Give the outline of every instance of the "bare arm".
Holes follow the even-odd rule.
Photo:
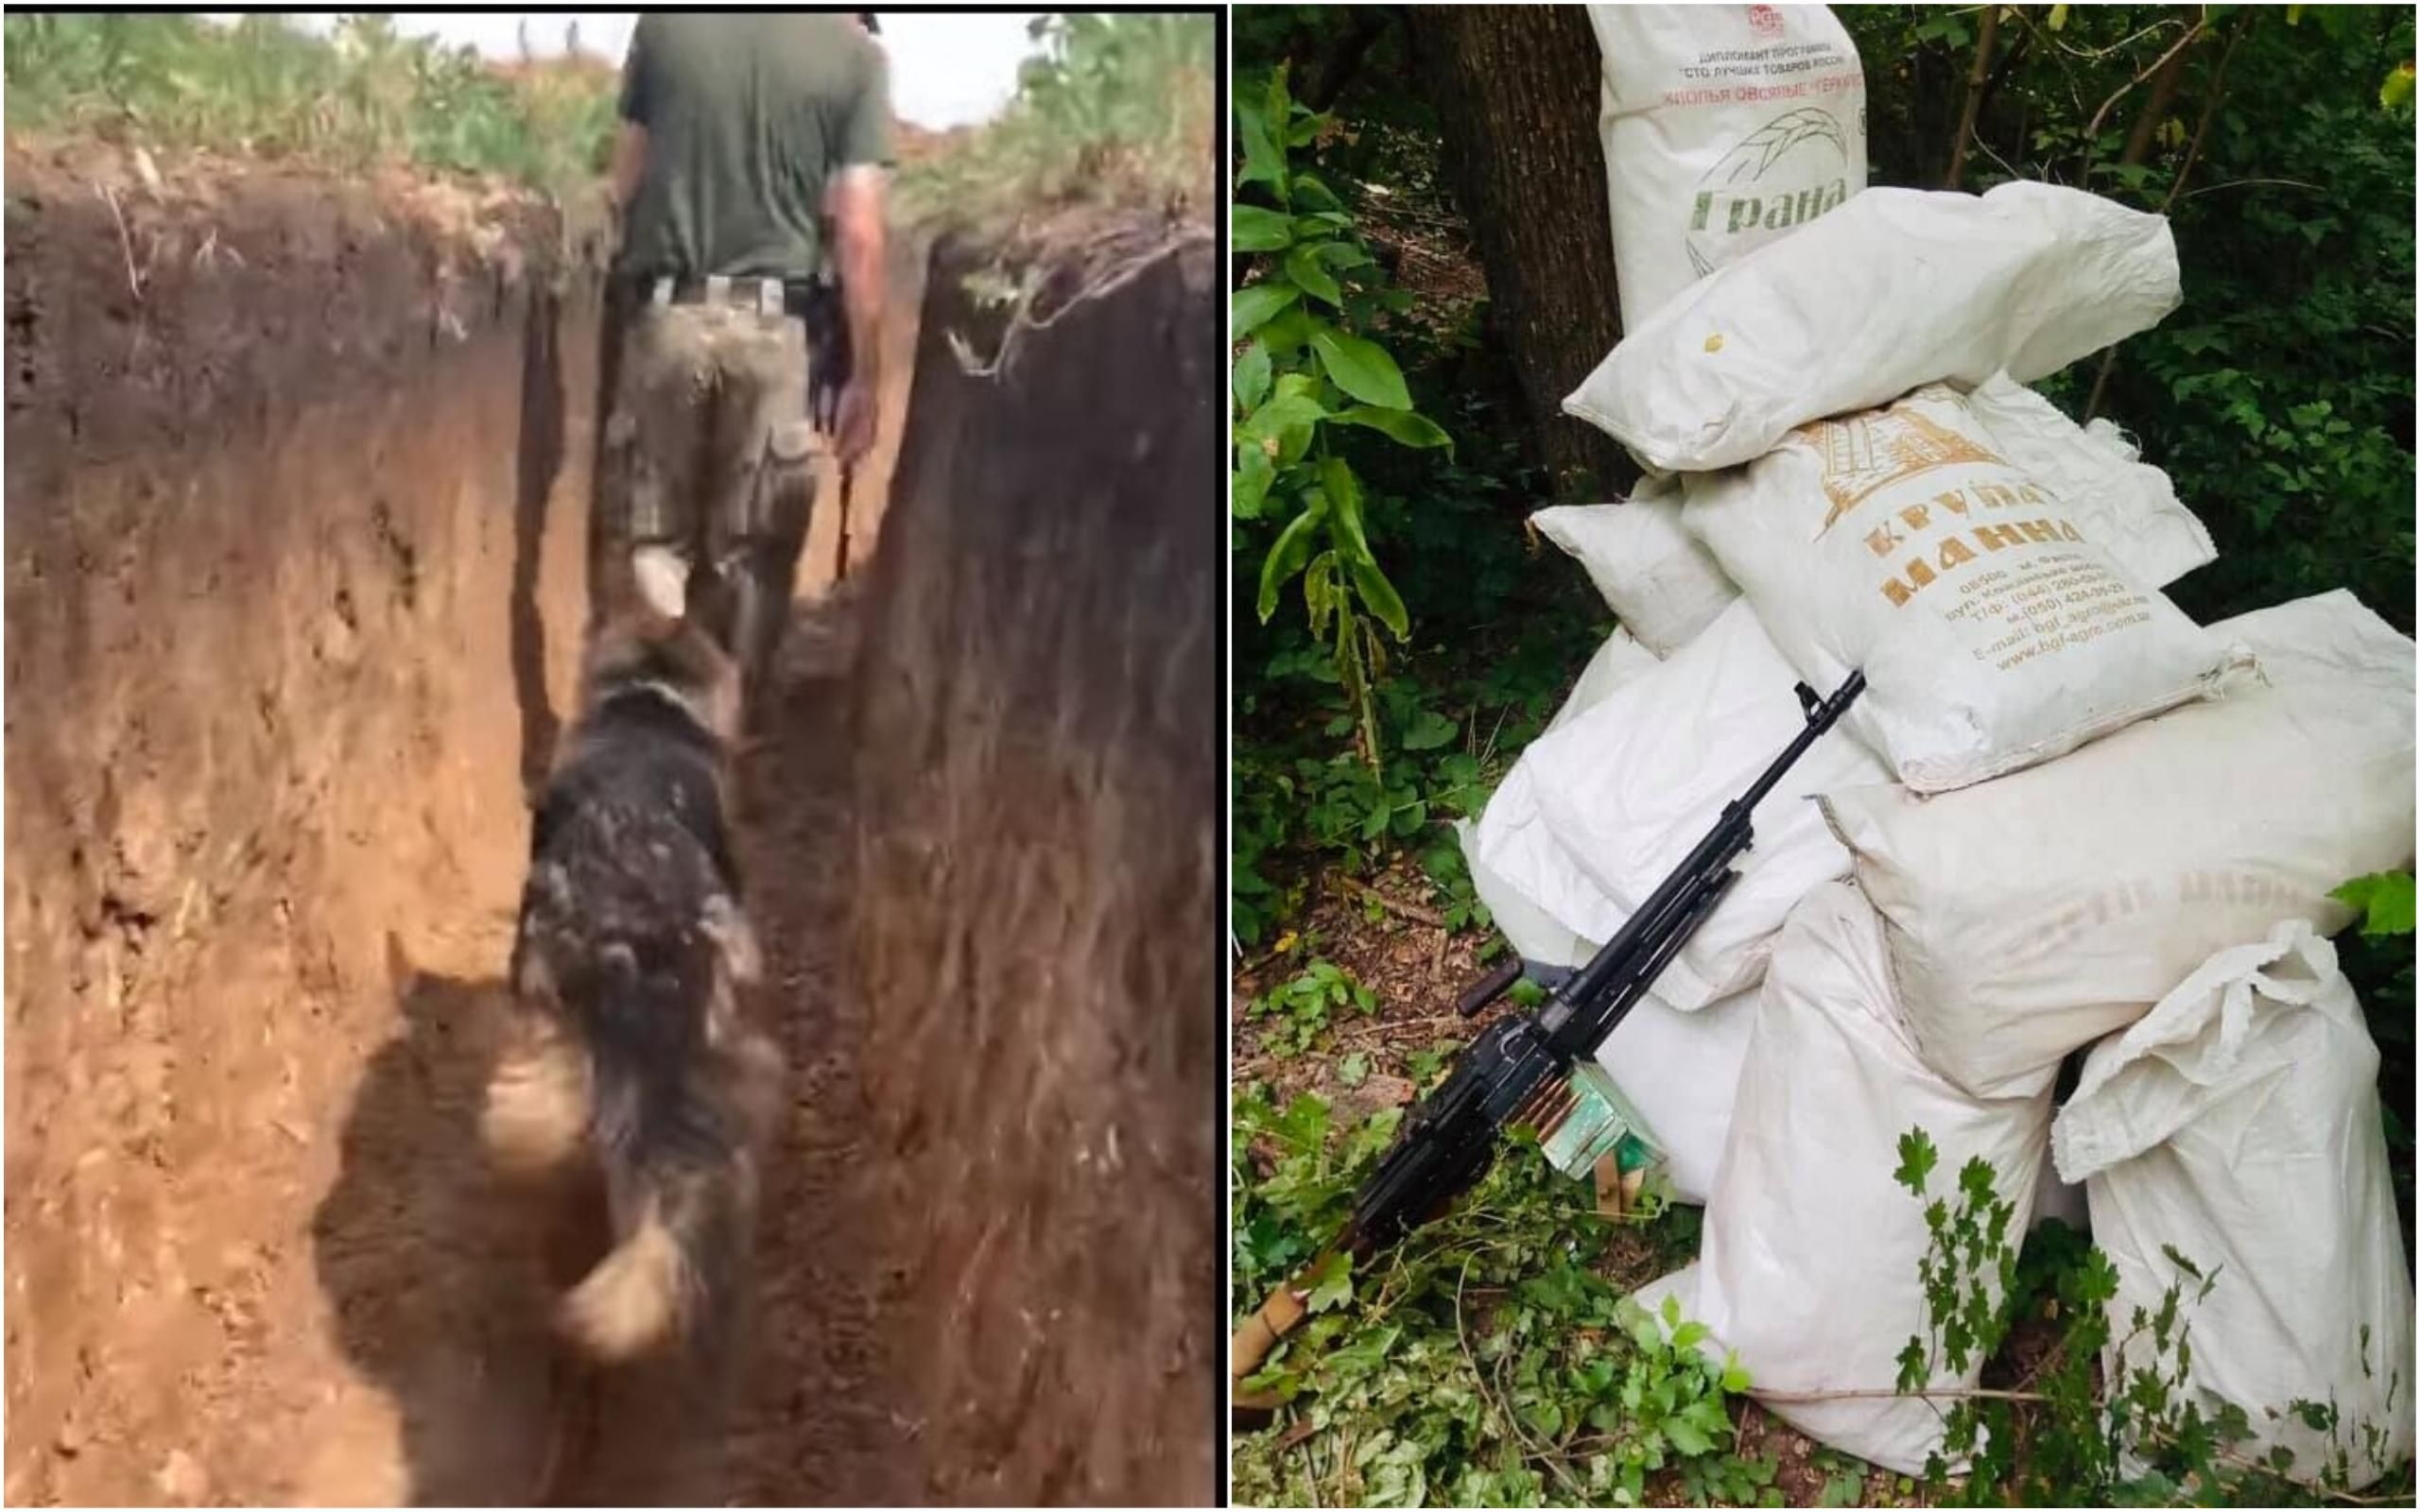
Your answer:
[[[852,378],[871,391],[877,387],[881,354],[880,325],[885,298],[885,190],[883,170],[873,165],[853,165],[841,171],[826,192],[829,213],[836,232],[837,256],[851,345]]]
[[[644,172],[648,142],[647,128],[633,121],[624,120],[616,138],[612,162],[612,192],[616,213],[625,216]]]

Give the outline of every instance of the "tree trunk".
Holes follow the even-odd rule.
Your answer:
[[[1416,69],[1439,116],[1449,182],[1477,239],[1490,297],[1490,318],[1510,353],[1528,410],[1528,455],[1547,472],[1556,500],[1601,500],[1636,473],[1613,438],[1561,412],[1561,404],[1620,337],[1603,157],[1597,131],[1599,70],[1598,48],[1583,9],[1561,6],[1412,8],[1406,12]]]

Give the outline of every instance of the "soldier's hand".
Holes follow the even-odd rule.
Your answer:
[[[839,393],[834,445],[842,463],[854,463],[869,452],[875,438],[878,420],[876,398],[870,384],[854,377]]]

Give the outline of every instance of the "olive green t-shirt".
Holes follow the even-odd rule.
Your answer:
[[[877,44],[841,14],[646,12],[635,26],[624,72],[620,114],[648,132],[644,169],[629,208],[618,263],[624,272],[647,276],[809,277],[819,268],[825,185],[846,166],[888,164],[891,127],[886,61]]]

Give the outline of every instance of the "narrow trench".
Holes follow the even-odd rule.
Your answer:
[[[839,989],[848,910],[847,676],[853,630],[846,600],[830,598],[798,612],[785,648],[776,712],[739,773],[740,858],[752,910],[767,948],[767,971],[753,1008],[781,1038],[791,1082],[791,1116],[767,1163],[752,1329],[725,1402],[709,1401],[699,1387],[631,1379],[589,1393],[552,1500],[559,1504],[893,1504],[918,1498],[909,1419],[892,1389],[876,1321],[886,1272],[884,1232],[861,1146],[871,1115],[856,1065],[865,1024]]]

